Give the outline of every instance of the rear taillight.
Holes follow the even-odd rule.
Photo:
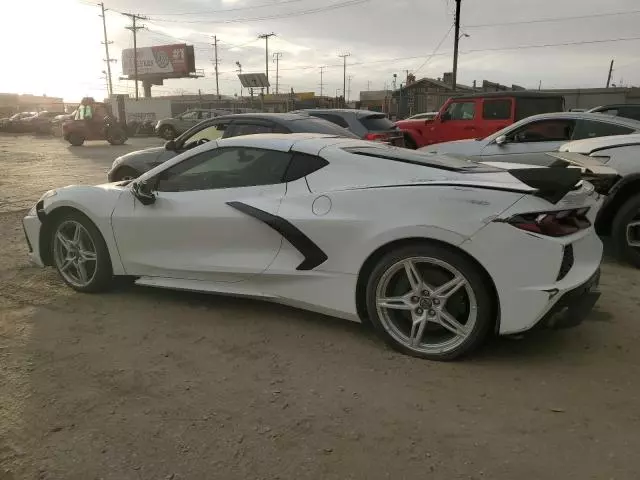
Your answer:
[[[590,227],[591,223],[586,216],[589,209],[588,207],[578,209],[557,211],[551,212],[539,212],[516,215],[507,220],[508,223],[519,229],[548,236],[559,237],[570,235]]]
[[[388,134],[380,133],[367,133],[364,138],[365,140],[378,141],[383,141],[389,138]]]

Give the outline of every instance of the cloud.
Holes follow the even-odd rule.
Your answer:
[[[277,33],[269,40],[270,53],[280,51],[280,84],[285,88],[319,91],[320,66],[326,66],[324,73],[325,92],[332,92],[342,87],[343,75],[339,53],[349,52],[347,74],[352,77],[351,96],[356,99],[359,90],[380,89],[391,82],[394,73],[404,80],[406,70],[413,71],[423,64],[445,36],[440,49],[416,75],[438,77],[451,69],[453,32],[447,34],[453,21],[454,0],[368,0],[357,3],[353,0],[281,0],[277,6],[270,0],[137,0],[135,10],[150,17],[143,22],[149,29],[139,32],[139,46],[186,41],[196,47],[196,65],[209,75],[204,79],[167,81],[163,87],[153,87],[157,95],[177,89],[208,92],[214,91],[212,35],[218,38],[222,94],[239,92],[235,61],[240,61],[245,72],[262,72],[265,68],[264,41],[257,38],[260,33]],[[640,6],[636,0],[612,0],[606,3],[594,0],[537,0],[528,2],[511,0],[462,0],[462,31],[470,36],[460,40],[459,82],[468,84],[482,79],[537,88],[539,81],[547,88],[604,86],[610,59],[615,58],[614,79],[629,84],[640,84],[640,64],[636,54],[640,40],[533,48],[528,46],[639,37]],[[68,82],[100,83],[100,66],[103,55],[102,33],[96,8],[84,5],[75,0],[59,0],[69,5],[67,28],[73,29],[78,22],[89,22],[93,27],[83,34],[83,56],[94,51],[89,74],[81,61],[76,61],[78,73],[56,72],[68,76]],[[132,10],[129,0],[104,0],[110,11],[107,18],[113,54],[118,59],[121,50],[132,46],[131,33],[123,28],[129,21],[116,12]],[[61,28],[54,22],[48,27],[43,21],[40,35],[51,49]],[[68,40],[55,48],[64,53],[66,66],[73,65],[74,51]],[[575,16],[586,17],[573,20],[502,25],[506,23]],[[352,6],[299,15],[304,12],[350,1]],[[605,13],[639,11],[630,14],[588,17]],[[132,85],[118,80],[120,90],[132,89]],[[22,5],[43,3],[35,0],[23,0]],[[0,28],[5,45],[11,41]],[[121,69],[119,61],[113,68],[118,76]],[[270,62],[270,77],[276,66]],[[264,22],[249,20],[268,17]]]

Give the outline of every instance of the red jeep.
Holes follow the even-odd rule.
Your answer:
[[[428,145],[456,140],[475,138],[483,138],[515,122],[535,114],[563,111],[564,107],[564,99],[561,95],[527,91],[510,91],[508,92],[489,92],[453,97],[448,99],[433,120],[404,120],[396,122],[397,126],[405,132],[405,143],[408,148],[418,148]]]

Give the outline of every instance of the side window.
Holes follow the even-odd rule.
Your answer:
[[[284,176],[284,181],[291,182],[306,176],[320,169],[329,164],[328,161],[318,156],[301,153],[294,153],[294,154]]]
[[[208,119],[212,116],[210,111],[200,111],[200,118],[203,119]]]
[[[234,123],[232,130],[224,138],[231,137],[249,135],[255,134],[268,133],[273,133],[274,131],[273,126],[262,124],[240,123]]]
[[[572,137],[574,126],[574,120],[557,119],[551,120],[543,120],[531,123],[520,128],[514,132],[509,134],[509,141],[521,143],[555,141],[569,141]]]
[[[448,120],[470,120],[474,118],[475,114],[475,102],[454,102],[450,104],[446,111],[446,116]]]
[[[283,183],[284,175],[290,162],[291,154],[287,152],[241,147],[231,147],[210,150],[194,156],[162,172],[156,189],[161,192],[179,192],[243,187],[276,184]]]
[[[183,120],[197,120],[198,118],[198,113],[197,111],[193,111],[191,112],[187,112],[181,115],[180,118]]]
[[[217,124],[206,127],[196,132],[184,141],[185,148],[189,148],[193,146],[192,144],[203,140],[210,141],[218,139],[222,137],[226,128],[227,124],[225,123],[217,123]]]
[[[618,115],[628,118],[634,119],[636,120],[640,120],[640,107],[638,106],[628,106],[626,107],[620,107],[620,111],[619,111]]]
[[[496,100],[484,100],[482,118],[488,120],[507,120],[511,118],[512,104],[512,99],[498,99]]]
[[[311,115],[328,121],[345,128],[348,128],[348,124],[345,119],[337,115],[334,114],[316,113],[311,114]]]
[[[587,120],[578,120],[572,138],[573,140],[577,140],[597,137],[629,134],[634,132],[634,130],[630,128],[618,125],[602,122]]]

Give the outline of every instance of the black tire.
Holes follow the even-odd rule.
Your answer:
[[[170,125],[165,125],[160,128],[159,133],[159,134],[163,139],[168,140],[173,140],[177,135],[175,128]]]
[[[409,135],[405,135],[404,141],[405,145],[405,148],[412,149],[414,150],[417,149],[417,145],[415,141]]]
[[[123,166],[118,169],[115,173],[113,177],[113,181],[115,182],[137,178],[141,173],[131,167]]]
[[[629,246],[627,240],[627,227],[629,223],[635,219],[640,221],[640,195],[636,195],[628,199],[620,208],[613,219],[612,228],[612,238],[616,255],[620,260],[627,261],[637,268],[640,268],[640,248]]]
[[[366,302],[368,316],[377,332],[387,344],[401,353],[420,358],[439,361],[453,360],[470,353],[482,345],[495,325],[495,300],[485,274],[469,258],[453,249],[436,244],[426,243],[418,243],[396,249],[382,256],[368,278],[366,290]],[[471,330],[460,344],[448,350],[429,353],[417,350],[395,338],[385,327],[379,314],[376,302],[376,292],[385,272],[392,268],[400,262],[415,257],[422,257],[445,262],[460,272],[473,292],[476,305],[476,315],[475,322]],[[447,306],[447,300],[443,303],[442,308]],[[406,323],[412,324],[409,316]]]
[[[85,138],[82,134],[73,132],[75,133],[73,133],[69,134],[67,139],[69,143],[73,146],[82,146],[85,140]]]
[[[124,144],[127,139],[127,137],[123,129],[117,128],[113,128],[108,131],[107,136],[107,141],[112,145],[118,146]]]
[[[75,290],[85,293],[95,293],[109,290],[113,285],[113,271],[109,251],[102,235],[98,229],[88,217],[77,211],[70,211],[57,216],[53,221],[54,223],[49,231],[51,235],[49,244],[51,249],[51,258],[54,266],[65,283]],[[54,253],[55,237],[58,231],[59,226],[68,221],[73,221],[81,224],[89,234],[96,250],[95,274],[88,284],[82,287],[69,282],[62,273],[59,266],[56,262]]]

